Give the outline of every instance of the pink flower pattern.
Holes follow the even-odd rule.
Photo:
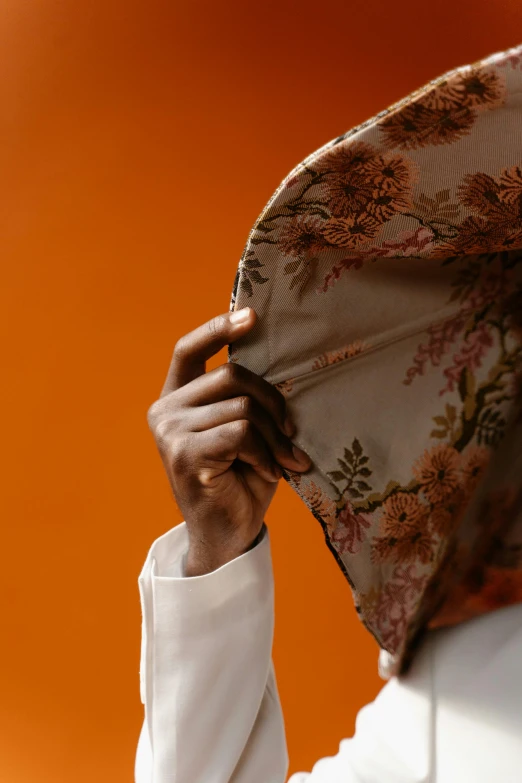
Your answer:
[[[454,355],[452,365],[444,370],[444,374],[448,381],[447,385],[439,392],[440,395],[453,391],[459,382],[464,368],[467,368],[471,373],[480,367],[488,349],[492,347],[494,343],[490,328],[487,323],[480,322],[475,330],[467,335],[466,339],[459,352]]]
[[[359,550],[361,545],[365,538],[365,530],[370,528],[371,523],[364,514],[355,514],[352,509],[351,504],[347,503],[346,505],[338,516],[337,525],[331,536],[333,542],[339,554],[349,553],[354,554]]]
[[[391,651],[395,650],[403,637],[410,616],[416,605],[426,582],[426,578],[417,575],[415,565],[396,566],[391,577],[386,583],[380,595],[374,611],[374,619],[381,630],[383,647]]]
[[[356,255],[349,256],[335,263],[325,277],[322,286],[317,290],[317,294],[325,292],[339,280],[343,272],[352,269],[359,269],[363,264],[364,259],[373,259],[385,257],[404,257],[417,256],[432,250],[434,233],[428,228],[420,227],[412,231],[404,231],[398,234],[397,240],[386,240],[376,246],[359,250]]]
[[[428,343],[419,345],[417,352],[413,359],[414,365],[407,370],[406,379],[402,382],[406,385],[410,385],[417,375],[424,375],[427,364],[429,363],[433,366],[439,366],[442,359],[463,329],[467,318],[467,314],[459,311],[456,315],[440,323],[430,326],[427,332],[429,339]]]

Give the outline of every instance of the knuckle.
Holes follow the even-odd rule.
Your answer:
[[[174,437],[169,441],[168,450],[169,458],[172,464],[179,467],[186,463],[187,448],[186,439],[179,437]]]
[[[237,398],[237,406],[239,415],[243,418],[247,418],[253,414],[254,404],[252,398],[246,395],[244,395]]]
[[[168,442],[172,427],[171,421],[168,418],[164,417],[156,420],[153,428],[154,434],[156,439],[159,444],[164,444]]]
[[[153,403],[149,408],[147,412],[147,419],[150,428],[154,435],[162,438],[169,432],[175,431],[181,425],[184,409],[175,404],[173,399],[160,398]]]
[[[239,375],[237,366],[233,363],[227,363],[222,365],[221,366],[220,371],[222,376],[223,382],[227,385],[232,385],[238,381]]]
[[[235,429],[237,437],[242,440],[246,439],[251,433],[253,427],[250,421],[246,419],[239,419],[235,424]]]
[[[211,336],[215,337],[223,333],[226,324],[226,320],[223,315],[218,315],[210,320],[208,323],[208,330]]]
[[[146,413],[147,422],[150,428],[153,429],[157,414],[157,401],[155,401],[149,407]]]
[[[209,468],[201,468],[197,473],[197,479],[202,486],[207,487],[212,486],[215,482],[215,471]]]
[[[188,341],[186,336],[181,336],[177,341],[174,347],[174,355],[176,359],[180,359],[184,358],[187,354],[189,349]]]

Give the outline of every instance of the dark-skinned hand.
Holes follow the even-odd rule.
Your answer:
[[[160,395],[147,411],[147,420],[154,437],[178,506],[186,522],[189,544],[185,567],[185,576],[195,576],[208,573],[247,551],[255,542],[261,530],[267,509],[275,493],[281,473],[280,466],[295,471],[307,471],[312,464],[309,457],[292,444],[289,436],[295,435],[295,428],[286,416],[286,402],[279,390],[259,376],[243,367],[229,362],[206,373],[206,361],[226,345],[235,341],[253,327],[257,317],[253,308],[246,308],[246,320],[234,322],[234,316],[244,311],[219,315],[183,336],[176,343],[166,381]]]

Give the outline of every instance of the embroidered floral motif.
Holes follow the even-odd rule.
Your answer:
[[[425,510],[416,495],[410,494],[404,492],[400,492],[389,497],[383,504],[383,514],[381,518],[381,530],[384,535],[396,538],[400,538],[407,533],[414,533],[418,527],[423,521],[425,516]]]
[[[299,257],[304,253],[308,251],[315,253],[319,252],[328,246],[328,242],[325,237],[324,233],[325,221],[315,216],[298,215],[290,219],[285,225],[279,237],[277,244],[282,253],[286,255]],[[295,271],[295,267],[288,265],[284,272]]]
[[[365,493],[371,490],[371,486],[367,483],[365,479],[371,476],[372,472],[368,466],[368,457],[364,455],[361,445],[358,439],[354,438],[351,449],[347,448],[344,449],[344,459],[338,458],[337,461],[341,469],[326,473],[335,484],[337,495],[337,500],[347,497],[354,499],[363,498]],[[337,486],[337,482],[342,482],[344,486],[341,491]]]
[[[437,255],[446,256],[499,251],[519,247],[522,243],[522,177],[519,165],[502,170],[497,179],[483,173],[468,174],[458,188],[459,202],[474,214],[465,218],[456,228],[455,236],[440,243],[437,247]]]
[[[459,485],[451,495],[441,504],[435,504],[432,508],[429,520],[429,524],[432,531],[443,540],[458,526],[470,497],[467,487],[463,485]]]
[[[405,635],[409,619],[420,594],[426,583],[426,577],[418,574],[413,564],[397,566],[381,590],[372,589],[366,593],[361,594],[358,605],[371,625],[380,628],[383,649],[393,650],[397,649]]]
[[[366,240],[372,238],[378,233],[380,226],[380,221],[365,212],[361,214],[340,219],[333,218],[328,221],[325,227],[325,236],[331,245],[341,247],[354,248]]]
[[[425,564],[431,562],[433,558],[435,541],[427,529],[420,529],[414,532],[406,533],[398,538],[391,536],[374,538],[371,553],[371,558],[373,562],[413,563],[418,562]]]
[[[354,172],[363,173],[372,162],[375,156],[375,149],[370,145],[363,142],[355,142],[349,146],[339,145],[325,152],[314,164],[314,168],[317,173],[324,176],[327,182],[342,182],[342,178]]]
[[[484,447],[474,447],[469,450],[467,454],[467,458],[462,466],[462,471],[465,487],[468,494],[471,494],[478,484],[491,458],[491,450]]]
[[[372,198],[373,192],[372,182],[365,171],[361,169],[342,173],[334,170],[332,179],[327,179],[328,173],[324,174],[322,191],[332,218],[346,218],[354,220],[364,212]],[[342,148],[336,148],[342,152]]]
[[[234,283],[230,309],[251,299],[264,318],[259,329],[277,330],[276,340],[270,341],[265,375],[286,365],[289,377],[274,385],[301,414],[303,445],[318,426],[317,459],[308,475],[286,470],[283,474],[322,525],[328,545],[350,583],[360,618],[393,658],[393,674],[405,670],[424,628],[454,623],[522,598],[521,444],[522,408],[522,159],[517,145],[520,81],[522,47],[445,74],[309,155],[283,182],[261,214],[250,235]],[[347,394],[334,418],[318,404],[316,414],[309,401],[319,381],[338,385],[346,371]],[[253,369],[260,367],[255,347],[251,342],[229,348],[230,361],[244,360]],[[366,353],[365,359],[332,371],[328,368]],[[510,475],[516,503],[507,484],[494,494],[505,473]],[[334,348],[310,357],[308,348],[322,344]],[[492,456],[499,453],[504,470],[499,479]],[[411,338],[427,323],[424,333],[411,351]],[[408,418],[401,406],[401,392],[408,407]],[[367,398],[359,381],[368,379]],[[292,331],[294,307],[299,328]],[[312,336],[307,342],[304,315]]]
[[[379,127],[387,143],[400,149],[410,150],[429,145],[438,145],[452,143],[469,134],[481,110],[495,108],[504,102],[506,93],[505,84],[501,75],[495,69],[471,68],[467,73],[459,73],[440,81],[414,102],[394,112],[379,123]]]
[[[335,530],[337,526],[337,507],[335,503],[313,480],[302,474],[289,470],[286,471],[290,482],[294,488],[300,495],[310,510],[322,520],[326,528],[327,532],[331,535]]]
[[[457,451],[452,447],[445,444],[441,444],[425,452],[413,467],[413,472],[420,485],[421,490],[428,501],[434,503],[443,502],[455,492],[458,484],[458,472],[459,456]]]
[[[312,364],[312,370],[317,370],[355,356],[368,349],[369,345],[360,340],[357,340],[342,349],[323,353]]]
[[[285,397],[291,393],[293,389],[293,383],[294,379],[290,378],[275,384],[274,385]]]
[[[497,64],[498,67],[508,68],[506,67],[510,66],[514,70],[518,68],[522,68],[522,54],[519,49],[513,49],[513,54],[509,54],[509,51],[505,53],[505,55]]]
[[[376,245],[368,246],[367,241],[376,237],[378,228],[371,222],[366,226],[351,220],[326,221],[325,230],[330,224],[330,242],[357,251],[353,255],[336,262],[325,277],[323,285],[317,292],[326,292],[341,276],[344,271],[361,268],[364,259],[373,260],[384,257],[402,257],[426,255],[444,258],[507,250],[522,245],[522,170],[520,166],[512,166],[501,171],[498,179],[481,173],[466,176],[457,189],[458,204],[451,202],[448,189],[437,192],[433,199],[422,192],[413,204],[402,202],[400,211],[419,222],[420,226],[416,230],[402,232],[396,240],[386,240]],[[463,208],[473,213],[457,224],[456,219]],[[377,213],[377,201],[367,214]]]
[[[424,589],[427,576],[421,577],[419,569],[428,566],[433,570],[445,555],[448,536],[458,527],[491,459],[492,449],[470,443],[480,432],[481,418],[476,414],[473,419],[473,427],[464,437],[467,401],[464,397],[460,423],[456,408],[446,403],[445,414],[433,417],[439,429],[432,432],[432,437],[449,437],[452,441],[438,444],[424,451],[412,466],[412,480],[407,486],[391,480],[382,494],[375,493],[364,478],[373,475],[358,438],[354,439],[351,449],[344,449],[344,459],[337,458],[341,469],[328,473],[336,492],[337,522],[333,530],[329,527],[331,541],[339,555],[357,553],[372,529],[374,520],[378,518],[378,534],[371,537],[370,559],[376,565],[407,566],[416,570],[402,573],[419,574],[418,584]],[[376,588],[360,599],[359,610],[366,623],[375,629],[382,644],[391,649],[413,615],[422,595],[420,590],[417,594],[413,577],[408,590],[408,606],[398,607],[389,603],[394,593],[393,581],[387,580],[381,592]],[[466,617],[472,606],[486,606],[488,601],[486,582],[480,582],[486,594],[471,599],[471,604],[464,602],[461,617]],[[390,608],[391,616],[382,615],[385,606]],[[513,583],[506,576],[508,588]]]
[[[252,284],[255,283],[260,284],[268,282],[269,278],[263,277],[259,270],[263,267],[263,266],[255,256],[254,250],[248,250],[244,255],[240,264],[240,268],[243,274],[242,277],[242,287],[250,298],[253,294]]]
[[[477,115],[470,109],[464,106],[439,109],[432,109],[420,102],[405,107],[382,122],[381,127],[385,140],[389,145],[405,150],[413,150],[423,146],[448,144],[456,141],[469,134]]]
[[[353,512],[350,502],[346,502],[345,506],[338,515],[335,528],[331,534],[331,540],[340,555],[347,553],[354,554],[358,552],[362,543],[365,539],[365,532],[371,525],[371,520],[363,514]]]
[[[356,143],[350,145],[336,144],[303,170],[301,177],[289,177],[283,190],[293,189],[300,182],[299,192],[286,200],[280,211],[267,209],[256,225],[256,234],[250,239],[253,245],[274,244],[281,253],[294,259],[285,264],[284,275],[292,275],[290,288],[307,277],[303,265],[305,260],[329,250],[341,247],[353,249],[376,237],[385,223],[395,216],[412,208],[412,188],[418,177],[417,165],[403,155],[383,153],[368,143]],[[254,282],[261,282],[258,271],[254,268]]]
[[[373,260],[384,257],[403,257],[418,256],[432,248],[434,235],[432,231],[424,226],[413,231],[407,231],[401,232],[396,240],[385,240],[378,246],[374,246],[358,251],[357,255],[347,257],[335,263],[325,277],[323,285],[317,289],[317,293],[327,292],[344,273],[350,269],[360,269],[365,258]]]
[[[500,177],[499,198],[501,202],[514,206],[518,204],[520,214],[520,202],[522,198],[522,170],[520,166],[514,166],[504,170]]]
[[[409,386],[418,375],[424,375],[428,366],[438,367],[453,345],[461,338],[460,347],[454,355],[452,364],[443,371],[448,383],[439,390],[441,395],[458,387],[466,369],[469,377],[481,366],[487,354],[498,346],[504,344],[511,327],[509,308],[504,307],[504,315],[499,318],[497,311],[501,302],[506,300],[517,291],[517,283],[513,276],[513,269],[522,259],[521,250],[501,253],[484,253],[480,259],[471,259],[468,265],[463,263],[453,282],[454,290],[449,301],[460,300],[461,307],[454,315],[440,323],[433,324],[427,331],[429,342],[420,345],[403,383]],[[515,346],[512,351],[501,351],[498,364],[510,371],[514,369],[520,354],[519,346]],[[505,372],[501,370],[490,391],[502,389]]]

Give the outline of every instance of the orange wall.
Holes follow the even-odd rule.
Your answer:
[[[161,389],[176,338],[227,308],[237,263],[250,226],[284,174],[311,151],[445,70],[520,42],[522,6],[518,1],[462,0],[311,3],[307,0],[256,2],[89,0],[4,0],[0,5],[0,49],[3,58],[0,91],[1,248],[2,494],[0,780],[10,783],[126,783],[132,780],[135,746],[142,718],[138,678],[140,619],[137,577],[151,541],[180,520],[146,421],[146,411]],[[269,512],[277,586],[275,661],[287,725],[291,770],[308,769],[319,756],[336,753],[339,740],[352,732],[356,712],[382,686],[376,672],[376,647],[357,622],[347,586],[324,544],[319,525],[283,481]],[[209,368],[227,360],[224,350]]]

